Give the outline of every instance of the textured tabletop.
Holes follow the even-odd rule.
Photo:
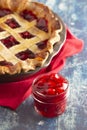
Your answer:
[[[65,112],[65,113],[58,117],[54,118],[45,118],[37,114],[34,110],[33,106],[33,102],[32,97],[30,97],[23,102],[17,109],[16,111],[12,111],[12,110],[6,108],[0,107],[0,130],[87,130],[87,0],[37,0],[44,3],[50,7],[55,12],[59,15],[65,23],[70,29],[74,35],[83,40],[84,40],[84,48],[82,52],[71,57],[70,57],[67,59],[65,67],[61,70],[61,74],[62,74],[69,80],[70,86],[69,84],[70,92],[68,102],[67,109]]]

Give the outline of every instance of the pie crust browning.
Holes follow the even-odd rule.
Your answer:
[[[1,37],[3,38],[8,37],[11,35],[19,42],[21,43],[19,44],[18,44],[9,48],[9,49],[5,47],[1,41],[0,44],[0,61],[6,60],[8,62],[13,64],[8,64],[4,66],[0,65],[0,74],[6,74],[6,73],[10,74],[14,74],[22,72],[27,72],[31,70],[35,70],[38,66],[39,67],[43,66],[46,61],[51,53],[53,53],[54,49],[53,45],[60,41],[60,37],[61,37],[60,33],[62,30],[63,29],[62,24],[58,18],[48,7],[43,4],[36,2],[31,2],[28,0],[22,0],[22,3],[21,0],[0,0],[0,9],[6,8],[4,9],[9,9],[13,12],[12,13],[0,18],[0,27],[2,27],[5,31],[0,33],[0,39]],[[44,19],[48,21],[48,32],[41,30],[36,26],[37,22],[37,20],[36,19],[30,22],[25,19],[23,19],[20,15],[23,10],[28,10],[34,13],[35,16],[39,19]],[[26,60],[22,60],[17,57],[16,58],[16,54],[26,50],[27,48],[31,50],[33,52],[35,52],[35,58],[27,58]],[[18,23],[20,26],[19,28],[13,29],[6,24],[5,21],[9,19],[15,19]],[[21,31],[26,31],[26,29],[30,33],[35,36],[35,37],[28,39],[23,39],[20,35]],[[47,46],[43,49],[37,49],[39,48],[35,44],[47,40]]]

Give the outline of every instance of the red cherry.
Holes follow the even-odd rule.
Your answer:
[[[27,50],[20,52],[17,54],[15,55],[22,60],[26,60],[27,58],[34,59],[35,58],[35,54],[31,51],[27,49]]]
[[[67,83],[67,81],[64,77],[60,76],[59,75],[58,81],[57,79],[58,83]]]
[[[65,91],[63,87],[59,87],[61,88],[56,88],[56,94],[60,94],[64,92]]]
[[[54,73],[50,74],[50,80],[52,80],[57,84],[59,77],[59,75]]]
[[[27,31],[20,33],[21,37],[25,39],[28,39],[34,37],[34,36]]]
[[[43,80],[39,80],[41,81],[37,82],[37,86],[41,87],[45,85],[44,84]]]
[[[61,82],[57,82],[56,87],[59,88],[57,87],[62,87],[63,85],[63,83]]]
[[[16,40],[13,36],[12,36],[10,36],[6,38],[1,40],[2,43],[8,48],[9,48],[20,43],[17,41]]]
[[[38,80],[41,80],[45,83],[47,83],[49,79],[49,77],[45,75],[44,75]]]
[[[55,89],[51,88],[49,88],[46,90],[46,94],[49,95],[55,95]]]
[[[46,41],[42,41],[36,44],[37,45],[39,49],[45,49],[47,46],[47,39]]]
[[[56,83],[54,81],[50,80],[47,82],[49,88],[55,88],[56,87]]]
[[[58,79],[59,78],[58,74],[53,73],[51,74],[50,75],[50,79],[55,80],[55,78]]]
[[[19,14],[25,19],[31,22],[33,20],[37,19],[36,15],[34,14],[33,13],[33,12],[26,10],[25,10]]]
[[[5,23],[12,28],[15,28],[20,27],[20,26],[13,17],[12,19],[8,19]]]
[[[48,32],[48,24],[47,20],[43,19],[45,18],[41,18],[37,20],[37,25],[36,26],[40,29],[46,32]]]
[[[3,17],[4,16],[12,13],[11,10],[7,9],[0,9],[0,17]]]

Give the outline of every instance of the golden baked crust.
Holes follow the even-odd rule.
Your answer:
[[[13,65],[4,66],[0,66],[0,74],[4,74],[8,73],[9,74],[14,74],[22,72],[20,71],[27,72],[31,70],[34,70],[38,67],[36,66],[41,66],[45,63],[49,56],[54,50],[53,48],[54,44],[55,44],[60,41],[60,37],[61,37],[60,33],[63,29],[61,21],[56,16],[48,7],[43,4],[36,2],[31,2],[28,0],[22,0],[22,3],[21,0],[0,0],[0,7],[1,9],[6,8],[10,9],[13,13],[5,17],[7,18],[12,17],[16,18],[16,20],[21,21],[20,24],[22,23],[24,24],[25,22],[25,27],[26,29],[29,25],[30,30],[29,31],[35,35],[37,35],[37,37],[29,42],[32,42],[28,45],[26,44],[30,41],[27,40],[26,39],[24,43],[24,41],[20,36],[9,27],[1,22],[0,21],[0,25],[4,28],[3,29],[10,33],[19,41],[21,41],[21,44],[18,46],[13,47],[9,49],[11,51],[9,51],[3,46],[1,42],[0,43],[0,61],[3,61],[3,57],[5,57],[5,53],[3,51],[7,52],[7,58],[6,56],[5,60],[12,63]],[[38,18],[45,18],[48,22],[48,33],[46,33],[43,31],[38,30],[34,25],[35,25],[36,21],[34,20],[33,22],[29,23],[28,22],[20,18],[19,15],[24,9],[32,11]],[[33,59],[29,59],[29,58],[24,61],[22,61],[16,57],[15,58],[15,54],[19,51],[20,53],[20,48],[22,52],[26,46],[35,52],[36,50],[36,57]],[[32,45],[36,43],[41,41],[39,40],[48,40],[47,42],[47,46],[45,49],[41,50],[37,50],[37,48]],[[0,20],[4,21],[4,18],[0,19]],[[16,29],[17,32],[21,31]],[[6,32],[5,35],[8,35]],[[23,45],[23,46],[20,45],[24,44]],[[30,27],[31,25],[31,29]],[[4,51],[3,50],[4,49]]]

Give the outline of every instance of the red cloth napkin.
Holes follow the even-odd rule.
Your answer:
[[[59,72],[63,67],[65,63],[67,57],[68,57],[80,52],[83,48],[83,41],[77,38],[71,34],[71,33],[67,28],[67,35],[66,40],[62,48],[58,54],[53,58],[49,66],[45,68],[40,70],[40,71],[29,77],[29,79],[17,82],[6,83],[4,84],[0,84],[0,106],[3,106],[8,107],[15,110],[27,97],[31,94],[31,87],[32,83],[35,78],[36,77],[40,74],[44,73]]]

